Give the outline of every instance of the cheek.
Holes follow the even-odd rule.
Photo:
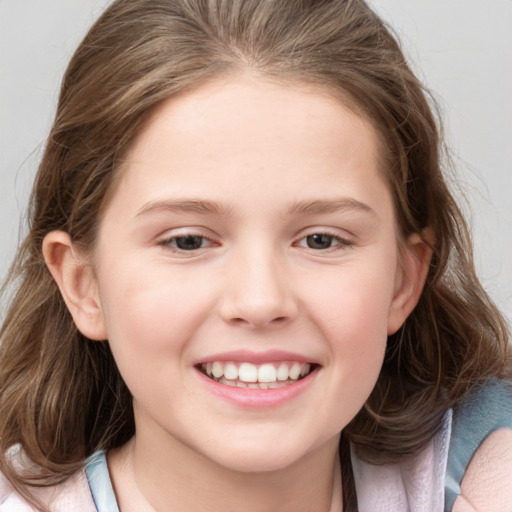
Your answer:
[[[343,280],[339,287],[333,289],[329,300],[317,304],[316,314],[317,324],[322,326],[324,338],[329,346],[330,358],[328,364],[333,401],[336,406],[329,410],[328,414],[333,425],[338,425],[341,429],[349,423],[365,403],[374,388],[382,367],[387,343],[387,323],[393,288],[393,283],[386,279],[382,280],[377,276],[365,276],[360,274]]]
[[[188,280],[180,279],[161,271],[152,275],[142,272],[130,274],[126,266],[110,273],[108,283],[102,289],[102,305],[105,316],[110,346],[119,371],[131,392],[135,402],[156,411],[162,409],[162,405],[172,396],[173,407],[183,407],[178,391],[184,380],[188,351],[198,327],[212,308],[211,294],[198,283],[193,284]]]
[[[181,278],[164,271],[151,273],[141,271],[132,273],[127,269],[120,269],[110,273],[105,285],[100,291],[102,308],[104,313],[109,340],[119,365],[124,360],[150,360],[160,366],[166,363],[163,354],[181,352],[185,347],[187,342],[193,335],[197,326],[201,324],[204,317],[211,310],[213,301],[212,292],[198,281]]]
[[[358,266],[344,271],[328,280],[323,293],[316,287],[311,295],[309,314],[322,331],[323,337],[329,345],[330,363],[334,369],[335,387],[342,390],[345,397],[354,398],[354,407],[358,410],[373,388],[381,369],[387,342],[388,319],[395,288],[394,260],[380,264],[376,262],[371,266]]]
[[[394,273],[389,272],[389,268],[375,268],[371,270],[354,268],[331,278],[323,290],[318,287],[311,287],[312,291],[310,302],[312,314],[324,328],[332,334],[337,332],[347,334],[352,333],[354,338],[372,340],[375,336],[382,337],[387,335],[387,324],[395,288],[395,282]],[[343,341],[349,342],[350,338]]]

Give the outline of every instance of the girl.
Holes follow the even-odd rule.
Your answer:
[[[436,123],[423,90],[386,27],[364,2],[357,0],[116,0],[98,20],[73,57],[63,83],[57,115],[34,186],[29,234],[21,247],[8,282],[17,285],[1,334],[0,379],[1,511],[15,511],[301,511],[509,511],[512,500],[512,424],[510,352],[505,322],[482,289],[474,272],[467,229],[441,174],[441,144]]]

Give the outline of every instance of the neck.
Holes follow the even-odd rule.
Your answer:
[[[332,439],[313,453],[306,455],[291,466],[278,470],[259,472],[238,472],[219,465],[178,442],[171,440],[165,450],[152,440],[136,437],[116,452],[109,454],[109,465],[121,512],[197,512],[207,510],[213,511],[234,512],[242,510],[246,512],[308,512],[312,510],[320,512],[342,512],[341,477],[337,445],[339,440]]]

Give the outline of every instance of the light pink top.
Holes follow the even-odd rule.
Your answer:
[[[444,418],[442,427],[426,448],[412,459],[402,463],[377,466],[363,462],[352,452],[352,460],[358,503],[360,512],[444,512],[444,485],[451,427],[451,410]],[[34,489],[33,493],[53,512],[112,512],[117,509],[104,456],[95,456],[87,469],[79,472],[63,483],[55,487]],[[27,504],[0,473],[0,512],[35,512],[34,508]],[[24,464],[18,450],[11,455]]]

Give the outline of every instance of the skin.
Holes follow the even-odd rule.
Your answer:
[[[53,231],[44,241],[45,257],[79,329],[92,340],[108,340],[121,373],[133,395],[137,434],[127,445],[109,455],[109,467],[121,510],[195,511],[206,510],[261,512],[340,511],[341,505],[337,449],[340,432],[359,410],[373,389],[381,367],[388,334],[396,331],[419,300],[431,253],[417,234],[399,244],[392,200],[380,167],[377,135],[372,124],[330,97],[316,91],[241,76],[205,84],[160,104],[127,154],[118,181],[104,215],[92,255],[78,254],[66,233]],[[316,364],[317,372],[302,393],[273,407],[244,407],[214,396],[199,380],[196,364],[211,355],[241,349],[257,355],[272,350],[287,350]],[[201,247],[191,251],[178,250],[177,243],[190,234],[199,238]],[[310,247],[312,235],[328,234],[326,248]]]
[[[467,469],[461,484],[461,494],[455,501],[452,512],[510,512],[512,508],[512,487],[511,483],[512,467],[512,429],[499,429],[488,436],[476,452]]]

